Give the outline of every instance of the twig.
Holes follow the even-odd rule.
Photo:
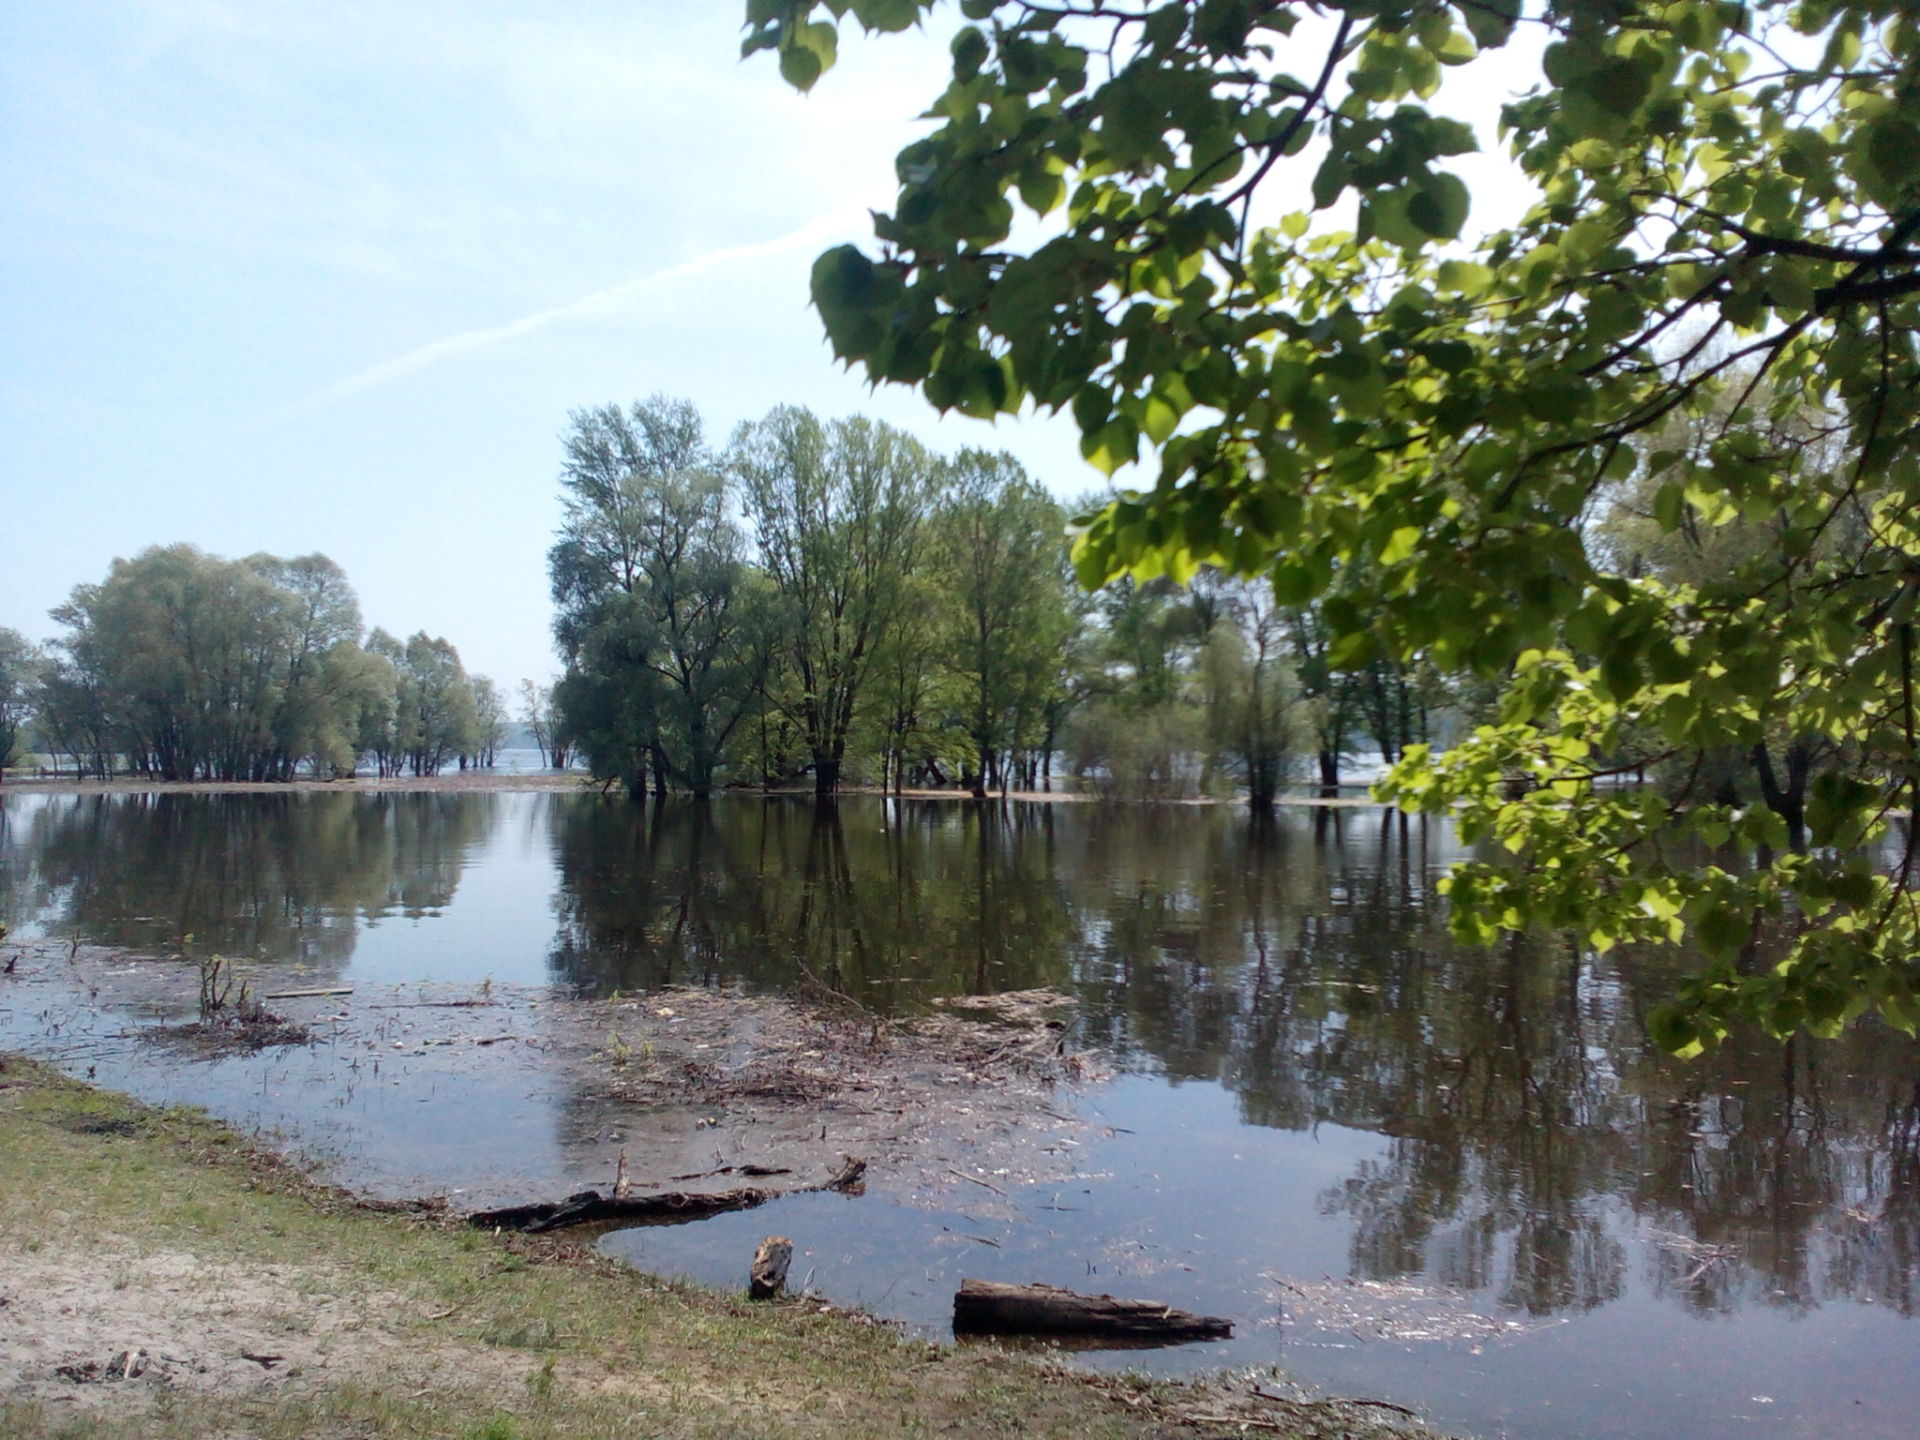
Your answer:
[[[1004,1189],[991,1182],[965,1173],[950,1165],[946,1168],[952,1175],[988,1189],[1004,1197],[1008,1194]]]
[[[1289,1425],[1264,1418],[1223,1415],[1196,1415],[1184,1417],[1190,1424],[1217,1424],[1245,1426],[1276,1432],[1283,1432],[1291,1429]]]
[[[1329,1398],[1316,1400],[1287,1402],[1310,1408],[1334,1408],[1342,1406],[1368,1407],[1384,1409],[1415,1419],[1420,1418],[1416,1411],[1394,1403],[1381,1400],[1365,1398]]]

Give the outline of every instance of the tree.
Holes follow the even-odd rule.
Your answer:
[[[843,245],[816,263],[812,295],[838,354],[945,407],[985,417],[1033,404],[1074,414],[1088,458],[1109,469],[1157,446],[1158,482],[1089,519],[1075,549],[1083,579],[1190,577],[1201,564],[1270,579],[1285,604],[1323,598],[1334,669],[1416,657],[1505,686],[1498,716],[1444,753],[1412,744],[1380,793],[1504,844],[1514,864],[1461,866],[1450,879],[1451,924],[1474,939],[1532,925],[1572,928],[1598,949],[1630,940],[1692,947],[1709,966],[1655,1022],[1660,1040],[1683,1053],[1717,1041],[1738,1017],[1826,1034],[1870,1006],[1908,1030],[1920,1024],[1920,826],[1909,823],[1890,873],[1867,852],[1920,794],[1914,631],[1920,557],[1920,31],[1905,0],[1334,0],[1225,0],[1152,6],[964,0],[951,86],[932,105],[935,127],[901,153],[895,212],[877,217],[878,258]],[[1653,510],[1662,529],[1766,518],[1778,544],[1728,572],[1693,585],[1609,571],[1583,533],[1607,486],[1643,472],[1662,475]],[[1810,788],[1802,851],[1777,809],[1615,784],[1647,759],[1753,746],[1771,733],[1823,735],[1847,756]],[[1521,31],[1544,40],[1536,84],[1502,110],[1504,139],[1536,202],[1515,225],[1468,239],[1471,194],[1452,163],[1481,138],[1426,104],[1449,75],[1511,91]],[[837,16],[885,31],[912,26],[932,0],[749,0],[747,50],[776,49],[787,80],[806,89],[833,59]],[[1824,471],[1790,421],[1823,412],[1853,462]],[[1656,448],[1669,419],[1720,413],[1727,419],[1682,455]],[[1838,555],[1819,542],[1844,513],[1857,513],[1867,543]],[[1740,863],[1692,862],[1678,838],[1744,851]],[[1364,596],[1334,589],[1335,575],[1362,568],[1371,578]],[[1013,243],[1015,201],[1046,219]],[[1314,209],[1269,220],[1292,195],[1310,195]],[[1763,927],[1779,922],[1790,938],[1762,956]],[[1351,230],[1323,217],[1345,201]]]
[[[1018,750],[1039,742],[1049,689],[1074,618],[1065,596],[1062,576],[1055,561],[1065,516],[1011,457],[964,449],[948,466],[946,496],[934,519],[943,574],[951,582],[947,660],[960,688],[956,698],[974,754],[973,794],[983,798],[995,779],[1006,789]]]
[[[548,562],[559,613],[554,626],[570,670],[555,695],[562,717],[599,776],[623,779],[637,795],[650,762],[661,787],[671,778],[697,795],[711,792],[730,738],[757,702],[767,654],[761,590],[742,557],[743,541],[730,512],[728,476],[706,445],[699,415],[689,403],[656,396],[623,412],[617,405],[574,414],[561,478],[564,522]]]
[[[281,664],[278,702],[271,726],[278,752],[274,766],[285,779],[302,761],[310,762],[316,774],[351,774],[356,756],[354,735],[368,677],[357,646],[363,629],[358,604],[344,571],[324,555],[315,554],[283,560],[266,554],[250,557],[245,564],[292,599],[288,647]]]
[[[1097,595],[1087,659],[1092,663],[1085,694],[1069,728],[1068,748],[1077,777],[1107,796],[1141,799],[1189,798],[1199,793],[1209,774],[1206,763],[1208,718],[1195,676],[1208,627],[1199,598],[1163,577],[1140,582],[1127,577]]]
[[[933,460],[917,441],[885,424],[859,418],[823,424],[804,408],[780,407],[756,424],[742,426],[733,441],[727,463],[739,480],[763,567],[778,597],[781,650],[795,681],[786,704],[811,756],[817,795],[838,791],[852,730],[871,674],[877,647],[898,614],[923,544],[934,479]]]
[[[76,779],[92,774],[106,779],[111,773],[116,751],[116,729],[98,678],[86,672],[69,657],[55,655],[45,665],[31,702],[41,743],[53,756],[67,755],[73,759]]]
[[[56,642],[36,700],[42,735],[53,750],[74,756],[77,769],[106,775],[121,757],[135,770],[168,780],[287,781],[304,765],[320,776],[352,774],[373,707],[384,725],[390,689],[379,663],[360,647],[359,607],[343,572],[323,554],[283,559],[264,554],[233,562],[186,545],[148,548],[130,560],[116,560],[102,584],[78,586],[53,615],[69,632]]]
[[[506,700],[496,683],[487,675],[474,675],[470,680],[475,716],[473,761],[479,768],[493,768],[496,763],[497,753],[504,741],[507,719]]]
[[[45,662],[37,648],[18,632],[6,627],[0,627],[0,780],[4,779],[4,767],[15,757],[32,710]]]
[[[1257,581],[1219,578],[1208,581],[1209,588],[1217,589],[1220,615],[1209,631],[1203,666],[1207,677],[1207,713],[1214,729],[1212,749],[1226,758],[1246,784],[1248,803],[1256,811],[1271,811],[1290,768],[1292,688],[1287,670],[1288,629],[1284,610],[1277,604],[1269,587]]]
[[[389,778],[401,775],[405,764],[404,743],[399,714],[401,668],[405,660],[406,645],[383,628],[377,627],[367,637],[365,649],[372,661],[375,684],[366,704],[360,708],[356,739],[360,752],[374,755],[379,777]]]
[[[543,768],[566,769],[569,745],[558,728],[551,686],[540,685],[529,679],[522,679],[520,686],[522,707],[520,719],[531,735],[540,754]]]
[[[430,637],[422,630],[407,639],[396,662],[393,753],[404,760],[414,776],[436,776],[449,760],[474,752],[478,734],[478,717],[473,688],[455,647],[442,637]]]

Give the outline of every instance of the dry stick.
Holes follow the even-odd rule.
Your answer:
[[[355,993],[353,987],[341,987],[337,988],[321,988],[299,989],[265,993],[261,998],[265,1000],[323,997],[351,995]]]
[[[957,1177],[988,1189],[1004,1197],[1008,1194],[1004,1189],[989,1181],[969,1175],[950,1165],[947,1168],[949,1173]]]
[[[1278,1403],[1305,1408],[1332,1408],[1344,1405],[1369,1407],[1385,1409],[1416,1419],[1420,1418],[1416,1412],[1403,1406],[1382,1400],[1363,1398],[1329,1398],[1309,1400],[1297,1399],[1265,1390],[1256,1385],[1252,1387],[1251,1393],[1257,1397]]]
[[[1186,1417],[1189,1423],[1198,1424],[1220,1424],[1246,1426],[1277,1432],[1283,1432],[1291,1429],[1289,1425],[1263,1418],[1222,1415],[1194,1415]]]

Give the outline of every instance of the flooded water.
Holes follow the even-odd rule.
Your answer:
[[[563,996],[630,995],[669,985],[841,990],[877,1011],[910,1013],[946,996],[1057,986],[1079,1002],[1072,1038],[1114,1056],[1118,1077],[1059,1099],[1086,1120],[1069,1167],[1037,1186],[988,1172],[934,1204],[877,1186],[863,1198],[805,1194],[695,1225],[619,1232],[603,1244],[649,1268],[737,1288],[755,1242],[774,1231],[795,1239],[793,1280],[940,1334],[961,1274],[1153,1298],[1236,1321],[1228,1342],[1085,1358],[1162,1372],[1274,1364],[1303,1385],[1418,1407],[1443,1428],[1514,1437],[1910,1437],[1920,1410],[1920,1046],[1873,1024],[1831,1043],[1743,1041],[1686,1065],[1649,1050],[1643,1018],[1675,983],[1666,963],[1542,942],[1475,952],[1448,940],[1431,882],[1456,851],[1445,829],[1368,809],[1289,811],[1265,826],[1232,809],[1016,805],[744,798],[647,808],[588,794],[13,795],[0,802],[0,915],[20,934],[140,951],[245,956],[302,986],[547,987]],[[114,1046],[107,1030],[66,1059],[153,1098],[194,1100],[324,1153],[342,1178],[378,1189],[549,1188],[603,1164],[609,1121],[532,1051],[414,1092],[321,1085],[323,1046],[206,1062]],[[23,991],[0,988],[0,1044],[47,1046]]]

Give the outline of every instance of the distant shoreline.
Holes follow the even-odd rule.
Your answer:
[[[208,781],[172,781],[139,776],[117,776],[107,780],[12,776],[0,784],[0,798],[10,794],[191,794],[474,793],[594,793],[603,786],[581,772],[505,772],[470,770],[435,776],[360,777],[331,781],[308,779],[266,782]],[[915,800],[939,800],[974,803],[976,798],[966,790],[911,788],[897,794],[872,787],[848,787],[839,793],[847,798],[884,796]],[[995,792],[982,803],[1005,800],[1036,803],[1099,804],[1104,797],[1081,792],[1015,790],[1003,797]],[[1354,785],[1354,793],[1329,798],[1311,795],[1278,796],[1277,807],[1370,807],[1380,805]],[[1200,797],[1177,799],[1115,799],[1104,803],[1245,807],[1244,799],[1236,797]],[[811,788],[790,787],[771,790],[745,787],[717,791],[716,796],[812,797]]]

